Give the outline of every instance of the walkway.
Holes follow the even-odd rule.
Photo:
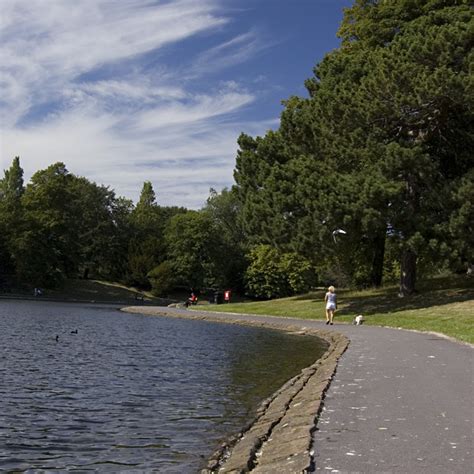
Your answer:
[[[473,472],[473,348],[435,335],[387,328],[338,324],[327,326],[319,321],[309,321],[300,319],[198,312],[193,310],[187,313],[229,322],[266,322],[283,328],[288,325],[337,331],[346,335],[352,341],[340,360],[335,374],[324,401],[324,406],[313,435],[314,462],[316,471],[338,473],[456,473],[465,474]],[[186,316],[186,311],[155,307],[175,316]],[[138,307],[137,312],[152,312],[152,308]]]
[[[473,351],[471,347],[428,334],[367,326],[349,327],[340,325],[333,328],[347,335],[351,341],[349,348],[340,360],[336,374],[327,393],[314,437],[315,459],[316,470],[324,472],[355,473],[464,473],[474,472],[473,455]]]

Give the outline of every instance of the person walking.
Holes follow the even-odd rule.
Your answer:
[[[337,296],[335,292],[335,287],[331,285],[326,293],[324,300],[326,304],[326,324],[334,325],[333,324],[334,313],[337,308]]]

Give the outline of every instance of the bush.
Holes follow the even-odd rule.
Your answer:
[[[286,276],[292,294],[298,294],[308,292],[315,281],[316,277],[314,269],[308,260],[301,256],[295,253],[287,253],[282,255],[281,261],[280,265]]]
[[[268,245],[260,245],[251,251],[249,258],[250,263],[245,273],[246,288],[249,295],[257,298],[268,299],[293,295],[297,293],[302,293],[308,291],[314,279],[314,272],[310,264],[307,260],[295,253],[288,253],[282,254],[276,249]]]
[[[164,261],[156,267],[149,272],[147,276],[151,284],[152,290],[153,295],[160,297],[166,296],[173,287],[174,285],[174,276],[175,272],[170,262]]]

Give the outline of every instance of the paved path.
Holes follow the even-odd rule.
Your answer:
[[[375,327],[338,324],[327,326],[321,322],[295,319],[212,313],[212,317],[230,321],[235,319],[268,322],[284,327],[288,324],[339,331],[350,338],[350,346],[341,358],[336,372],[325,399],[323,409],[313,436],[315,471],[339,473],[457,473],[466,474],[474,472],[473,457],[473,347],[430,334]]]
[[[428,334],[366,326],[352,327],[333,326],[350,337],[351,344],[340,360],[336,374],[326,395],[325,408],[320,417],[314,437],[316,471],[347,473],[464,473],[474,472],[473,457],[473,351],[470,347]]]

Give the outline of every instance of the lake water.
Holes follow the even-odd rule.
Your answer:
[[[289,335],[274,330],[122,313],[117,307],[0,300],[0,471],[109,471],[181,473],[196,472],[205,465],[205,461],[228,436],[240,430],[251,417],[258,404],[304,367],[314,362],[325,350],[324,344],[314,337]]]

